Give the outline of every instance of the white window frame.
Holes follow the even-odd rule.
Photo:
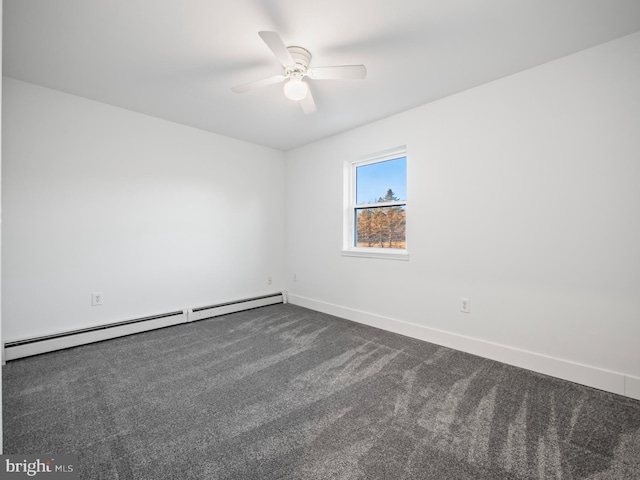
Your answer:
[[[372,207],[404,206],[408,219],[408,200],[370,204],[356,204],[356,168],[363,166],[378,163],[403,157],[407,157],[407,178],[409,169],[406,145],[379,152],[358,159],[345,161],[344,166],[344,197],[343,219],[344,223],[343,230],[343,248],[340,253],[344,256],[391,259],[398,260],[409,260],[408,241],[405,237],[405,249],[370,247],[358,247],[354,245],[356,227],[355,223],[356,209]],[[407,188],[407,197],[409,196]]]

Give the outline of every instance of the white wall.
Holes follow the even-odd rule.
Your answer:
[[[287,285],[293,302],[595,386],[640,398],[640,130],[640,32],[310,145],[287,152]],[[408,147],[408,236],[409,262],[341,257],[343,186],[343,161],[404,144]],[[471,298],[471,314],[458,313],[458,298]]]
[[[3,163],[3,295],[2,313],[4,342],[15,340],[280,291],[283,287],[283,237],[284,161],[282,152],[227,138],[11,79],[4,78]],[[104,292],[104,306],[91,307],[92,291]],[[267,276],[273,276],[273,285],[267,285]]]

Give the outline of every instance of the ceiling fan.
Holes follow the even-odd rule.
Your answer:
[[[366,75],[366,67],[362,65],[351,65],[320,67],[310,67],[312,57],[310,52],[302,47],[285,45],[278,33],[270,31],[260,31],[259,35],[282,65],[284,70],[281,74],[233,87],[232,90],[237,93],[243,93],[261,87],[286,81],[284,88],[284,95],[291,100],[299,102],[305,114],[313,114],[316,110],[316,106],[310,91],[309,86],[304,80],[305,76],[313,80],[336,79],[364,79]]]

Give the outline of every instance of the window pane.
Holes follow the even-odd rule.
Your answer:
[[[374,163],[357,167],[356,170],[356,204],[361,204],[376,203],[381,201],[402,200],[406,200],[406,157],[401,157],[396,159]]]
[[[404,206],[396,206],[392,207],[355,208],[355,232],[354,247],[360,247],[391,248],[402,249],[406,249],[406,218]]]

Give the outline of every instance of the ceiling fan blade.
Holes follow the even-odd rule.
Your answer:
[[[236,93],[242,93],[258,88],[266,86],[284,81],[287,77],[283,75],[274,76],[244,84],[238,86],[232,87],[232,91]]]
[[[316,112],[316,107],[315,103],[311,94],[311,91],[309,90],[306,97],[302,100],[300,102],[302,108],[305,115],[307,115],[312,114]]]
[[[287,48],[278,33],[269,31],[260,31],[259,35],[283,66],[293,65],[295,62]]]
[[[320,67],[311,68],[307,71],[307,75],[312,79],[364,79],[367,73],[365,65],[346,65],[344,66]]]

